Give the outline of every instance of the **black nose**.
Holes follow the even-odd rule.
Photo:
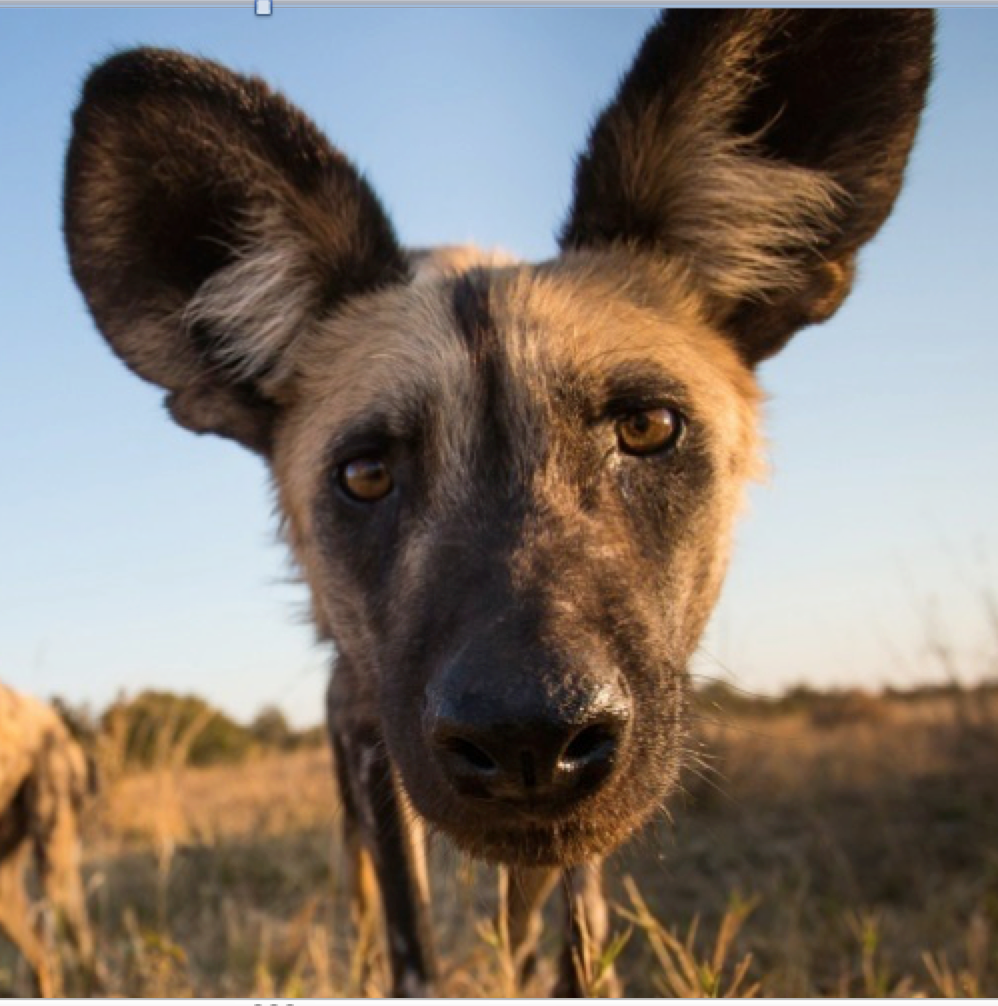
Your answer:
[[[600,681],[585,685],[574,681],[569,689],[547,688],[540,681],[523,687],[522,678],[518,687],[506,690],[475,687],[464,689],[444,686],[431,692],[424,724],[427,741],[447,780],[459,795],[523,804],[542,811],[544,802],[560,805],[594,792],[611,774],[620,757],[628,732],[631,716],[630,700],[617,685]]]

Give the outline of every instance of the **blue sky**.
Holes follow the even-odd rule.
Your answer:
[[[227,441],[193,437],[169,423],[156,390],[127,374],[98,337],[68,276],[60,233],[61,171],[71,112],[86,68],[117,48],[138,44],[183,47],[266,77],[299,103],[371,178],[407,244],[476,241],[534,259],[548,256],[568,199],[573,156],[652,18],[651,9],[281,9],[258,19],[247,9],[0,9],[0,679],[26,690],[104,704],[119,690],[158,687],[199,692],[241,717],[275,701],[300,722],[317,721],[327,658],[312,646],[303,600],[274,535],[271,496],[262,464]],[[927,629],[953,648],[968,676],[993,669],[998,642],[983,610],[981,592],[998,593],[998,338],[993,301],[998,280],[997,10],[949,9],[942,14],[938,70],[931,104],[897,213],[864,255],[857,291],[833,322],[804,332],[764,369],[772,477],[753,491],[726,591],[706,640],[701,668],[758,692],[794,683],[874,685],[940,678],[926,651]]]

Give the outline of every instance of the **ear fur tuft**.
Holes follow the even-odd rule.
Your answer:
[[[729,332],[745,359],[753,364],[778,350],[800,326],[827,318],[848,294],[858,248],[875,234],[891,210],[899,189],[929,84],[934,20],[930,10],[690,10],[666,12],[648,33],[615,98],[598,119],[577,165],[573,205],[560,237],[564,249],[616,244],[647,249],[685,261],[698,281],[719,324]]]

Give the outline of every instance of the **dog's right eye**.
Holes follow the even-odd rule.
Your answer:
[[[682,433],[683,423],[681,415],[674,409],[662,407],[635,411],[627,414],[618,420],[616,429],[619,447],[625,453],[641,457],[662,452],[674,446]]]
[[[394,485],[391,471],[385,460],[375,456],[356,458],[340,466],[338,473],[338,481],[341,488],[347,496],[358,502],[371,503],[378,502],[390,493]]]

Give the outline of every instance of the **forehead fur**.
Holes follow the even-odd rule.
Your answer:
[[[571,253],[537,267],[505,272],[495,278],[491,306],[514,370],[530,381],[532,375],[568,373],[598,382],[606,374],[633,365],[635,370],[656,371],[682,390],[682,403],[705,428],[719,458],[736,462],[752,452],[759,391],[754,377],[727,340],[707,324],[700,298],[681,266],[661,258],[610,251]],[[734,466],[731,474],[746,474],[745,468]]]
[[[459,452],[465,419],[474,414],[475,384],[467,340],[453,311],[454,280],[472,270],[489,291],[488,310],[502,346],[507,378],[525,399],[544,399],[550,377],[570,375],[598,382],[605,372],[631,364],[655,370],[683,390],[683,402],[703,427],[720,467],[736,477],[751,476],[755,462],[755,421],[758,391],[754,378],[727,341],[705,323],[699,299],[680,269],[665,262],[612,252],[573,253],[539,266],[504,264],[501,258],[467,249],[444,249],[439,256],[415,255],[415,282],[361,298],[318,328],[304,348],[294,395],[275,459],[276,477],[291,521],[307,521],[307,507],[328,464],[329,445],[345,432],[376,416],[403,437],[407,421],[427,403],[446,420],[438,450]]]

